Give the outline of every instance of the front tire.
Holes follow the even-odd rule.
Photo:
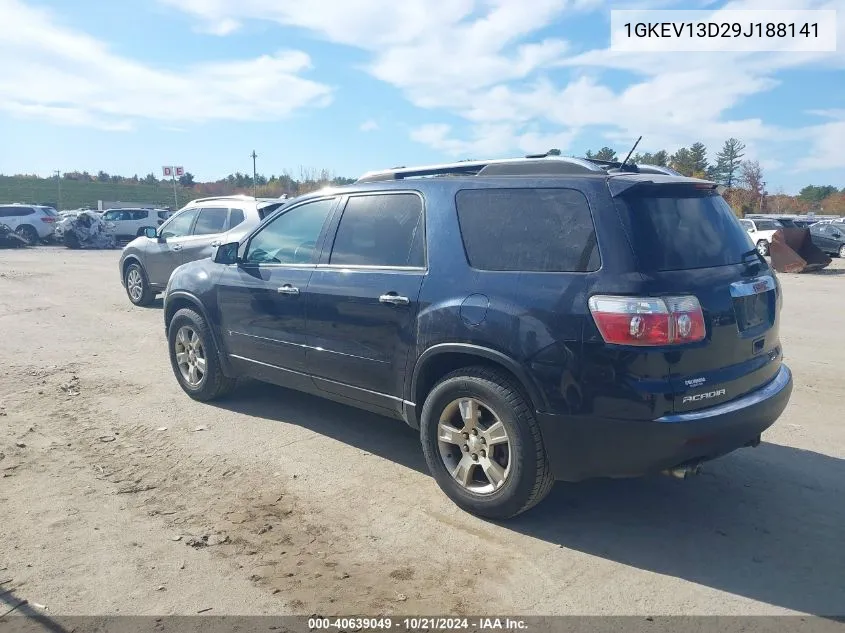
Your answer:
[[[538,426],[530,407],[511,377],[499,370],[485,367],[473,367],[460,369],[444,377],[426,397],[421,416],[421,439],[426,462],[435,480],[448,497],[465,511],[490,519],[506,519],[526,511],[541,501],[551,490],[554,480]]]
[[[128,297],[133,304],[141,307],[150,305],[154,301],[155,294],[150,287],[144,269],[137,263],[133,263],[125,269],[124,283]]]
[[[203,317],[197,311],[184,307],[175,313],[168,326],[168,346],[171,365],[178,382],[185,393],[195,400],[206,402],[221,398],[229,393],[236,386],[236,381],[225,376],[220,365],[218,352],[208,325]]]
[[[841,258],[845,259],[845,245],[844,245],[840,247],[838,253],[840,258]]]
[[[769,243],[764,240],[759,240],[756,245],[758,253],[762,256],[768,256],[769,252]]]

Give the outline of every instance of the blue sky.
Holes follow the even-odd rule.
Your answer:
[[[747,143],[747,156],[762,163],[770,191],[794,192],[807,183],[845,186],[845,6],[844,0],[620,1],[613,8],[739,9],[838,8],[838,53],[615,53],[609,50],[609,3],[597,0],[165,0],[0,0],[0,174],[82,170],[144,175],[166,164],[182,165],[202,181],[251,170],[250,151],[257,151],[259,171],[268,175],[286,170],[296,177],[302,165],[352,177],[370,169],[470,158],[502,157],[557,148],[574,155],[609,144],[622,154],[641,133],[641,151],[672,150],[702,140],[714,155],[725,139],[732,135]]]

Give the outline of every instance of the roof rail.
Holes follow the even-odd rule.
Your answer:
[[[391,169],[367,172],[358,179],[357,183],[375,182],[437,176],[476,175],[546,175],[584,173],[599,173],[605,170],[585,159],[563,157],[553,154],[526,158],[499,159],[482,161],[465,161],[416,167]]]
[[[255,199],[253,197],[243,194],[233,194],[231,195],[223,195],[207,197],[199,198],[191,200],[191,202],[202,202],[214,200],[229,199],[251,200]]]

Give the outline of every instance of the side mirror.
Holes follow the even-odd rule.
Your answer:
[[[217,246],[214,254],[213,255],[213,260],[215,263],[231,265],[238,263],[238,256],[239,242],[232,242]]]
[[[144,236],[150,239],[157,239],[158,236],[157,229],[153,227],[145,227],[144,230]]]

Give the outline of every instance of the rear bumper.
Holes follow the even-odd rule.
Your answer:
[[[786,365],[782,365],[779,371],[769,383],[750,393],[724,404],[683,414],[668,415],[651,421],[639,421],[537,413],[545,446],[556,480],[575,481],[597,477],[632,477],[657,472],[686,463],[713,459],[755,442],[763,431],[772,425],[785,409],[792,391],[792,373]]]

